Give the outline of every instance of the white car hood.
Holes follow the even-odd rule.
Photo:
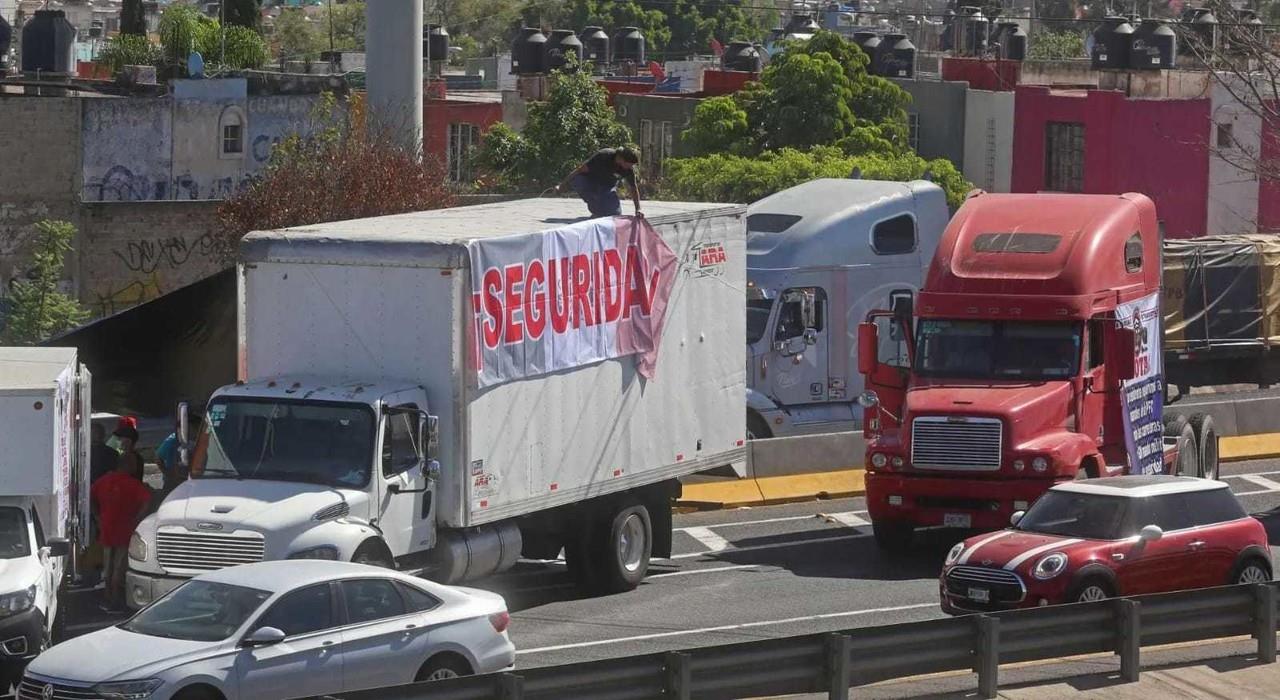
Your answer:
[[[169,668],[207,654],[217,652],[226,642],[202,642],[163,638],[137,634],[115,627],[110,627],[57,644],[37,657],[28,667],[28,672],[52,679],[92,684],[116,680],[136,680],[149,678]]]
[[[0,559],[0,595],[27,589],[38,582],[43,574],[43,568],[38,557],[33,553],[23,557],[8,559]]]
[[[195,529],[215,529],[228,532],[243,528],[261,531],[277,531],[308,520],[320,509],[347,501],[354,516],[364,512],[367,496],[362,492],[311,484],[260,480],[191,479],[184,482],[166,499],[159,509],[157,516],[159,526],[183,524]],[[200,528],[199,523],[212,524]]]

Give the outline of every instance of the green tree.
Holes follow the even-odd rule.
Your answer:
[[[328,47],[328,34],[332,23],[334,49],[340,51],[365,51],[366,15],[364,2],[347,2],[339,4],[333,4],[327,7],[319,23],[318,31],[323,45]]]
[[[607,92],[584,71],[571,70],[566,72],[553,72],[547,101],[530,104],[525,129],[519,134],[500,124],[491,129],[477,151],[475,164],[488,175],[481,180],[485,187],[508,190],[536,190],[553,186],[600,148],[625,145],[631,141],[630,131],[621,123],[607,103]]]
[[[308,19],[301,9],[286,9],[276,18],[273,36],[276,54],[280,58],[286,60],[300,60],[316,58],[323,47],[327,46],[327,40],[323,39],[314,23]]]
[[[1077,32],[1068,30],[1059,32],[1046,32],[1039,35],[1029,48],[1028,53],[1028,58],[1034,60],[1060,60],[1085,58],[1085,45],[1083,36]]]
[[[120,20],[120,35],[138,35],[145,36],[147,32],[144,7],[142,0],[124,0],[121,7]]]
[[[71,251],[77,228],[65,221],[45,220],[36,224],[37,233],[32,269],[29,278],[13,282],[10,295],[10,310],[3,332],[4,343],[14,345],[33,345],[79,325],[89,318],[89,313],[81,307],[78,301],[59,290],[66,254]]]
[[[224,0],[225,6],[221,19],[229,26],[237,26],[255,30],[259,28],[261,17],[261,0]]]
[[[705,99],[697,105],[690,128],[681,135],[681,139],[698,154],[723,153],[742,153],[750,143],[750,137],[747,113],[732,96],[718,96]]]
[[[266,63],[268,56],[267,46],[261,35],[256,30],[241,26],[227,26],[225,30],[225,58],[221,54],[221,49],[215,56],[222,68],[233,70],[255,69],[260,67]]]
[[[190,52],[198,51],[207,58],[214,58],[218,54],[209,50],[217,44],[217,22],[199,12],[194,6],[182,4],[171,4],[162,12],[158,30],[163,51],[163,60],[172,65],[183,66]]]
[[[129,34],[120,34],[111,38],[99,53],[97,57],[98,62],[110,66],[113,73],[118,73],[125,65],[152,65],[158,63],[161,59],[161,51],[144,36]]]

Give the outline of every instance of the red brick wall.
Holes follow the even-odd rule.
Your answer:
[[[452,100],[424,99],[424,151],[426,155],[438,157],[443,162],[447,154],[448,126],[453,123],[469,123],[478,126],[482,132],[487,130],[494,124],[502,121],[502,105],[498,103],[465,102],[460,100]]]

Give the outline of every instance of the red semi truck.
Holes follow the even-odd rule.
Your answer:
[[[1161,362],[1161,229],[1153,202],[1144,195],[992,194],[971,194],[947,227],[916,300],[903,300],[891,311],[873,311],[858,328],[859,371],[865,376],[866,481],[868,508],[878,543],[887,550],[907,546],[918,526],[1000,529],[1054,484],[1066,480],[1123,474],[1164,473],[1217,477],[1217,436],[1210,417],[1163,414],[1164,390]]]

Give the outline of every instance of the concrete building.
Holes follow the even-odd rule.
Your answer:
[[[441,86],[424,100],[424,153],[440,160],[445,166],[448,179],[456,183],[469,183],[475,179],[471,168],[471,150],[480,143],[482,136],[494,124],[505,121],[503,94],[496,91],[452,91],[445,94],[442,84],[432,83]]]

